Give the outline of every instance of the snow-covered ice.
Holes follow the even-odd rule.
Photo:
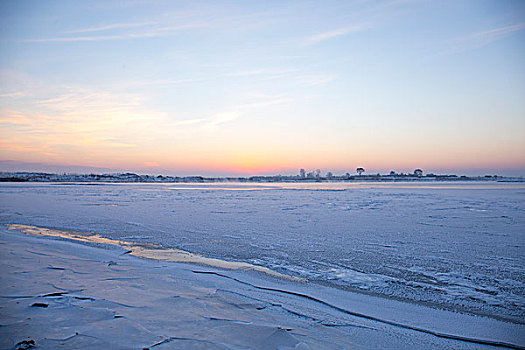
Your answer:
[[[206,257],[244,262],[269,268],[283,274],[300,277],[336,292],[356,291],[368,297],[379,296],[392,302],[396,300],[436,309],[452,310],[523,325],[525,313],[525,184],[487,183],[456,183],[373,184],[338,183],[306,184],[77,184],[33,183],[0,185],[0,222],[4,224],[19,224],[95,233],[109,238],[141,243],[150,243],[200,254]]]
[[[349,292],[319,285],[272,278],[252,271],[226,270],[201,266],[137,258],[128,254],[122,248],[110,245],[87,246],[61,239],[45,239],[2,228],[0,232],[2,279],[0,298],[2,309],[0,316],[0,348],[10,349],[32,344],[41,349],[123,349],[144,348],[167,349],[310,349],[374,348],[409,349],[477,349],[483,344],[519,349],[523,343],[523,325],[505,323],[494,319],[456,313]]]

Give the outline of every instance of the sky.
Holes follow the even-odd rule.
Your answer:
[[[147,174],[208,175],[296,174],[300,168],[340,174],[364,167],[368,173],[411,172],[416,168],[435,173],[525,175],[525,1],[502,0],[284,1],[5,1],[0,3],[0,170],[97,171],[130,171]]]

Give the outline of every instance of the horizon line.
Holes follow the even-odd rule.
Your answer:
[[[20,174],[37,175],[42,174],[56,176],[84,176],[82,177],[97,176],[101,177],[110,176],[117,176],[126,175],[135,177],[158,178],[171,178],[186,179],[190,178],[215,179],[240,179],[263,178],[277,178],[303,180],[327,180],[334,179],[342,180],[350,178],[355,178],[388,177],[392,178],[397,177],[427,178],[436,177],[477,178],[523,178],[525,175],[503,175],[495,174],[475,175],[448,173],[438,173],[430,172],[417,174],[416,171],[421,170],[417,168],[415,172],[383,173],[372,173],[364,174],[354,173],[334,174],[328,171],[324,176],[314,172],[310,172],[303,175],[301,173],[292,175],[274,174],[270,175],[266,174],[244,175],[169,175],[145,173],[129,171],[120,171],[103,173],[87,172],[59,172],[37,171],[8,171],[0,170],[0,174],[8,174],[15,175]]]

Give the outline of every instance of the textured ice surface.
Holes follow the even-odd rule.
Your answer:
[[[0,263],[1,268],[0,299],[0,349],[12,349],[22,342],[35,342],[38,349],[216,349],[460,349],[494,349],[493,345],[499,348],[525,349],[525,326],[484,317],[480,317],[346,291],[310,283],[300,283],[285,279],[278,279],[253,271],[225,270],[203,266],[137,258],[129,254],[123,248],[110,245],[89,246],[75,242],[39,237],[0,227]]]
[[[150,242],[198,253],[211,257],[244,261],[268,267],[281,272],[321,281],[343,288],[355,289],[437,306],[523,322],[525,314],[525,186],[521,184],[428,184],[424,183],[404,184],[278,184],[274,185],[240,184],[95,184],[32,184],[0,184],[0,222],[24,224],[95,232],[109,237],[141,242]]]

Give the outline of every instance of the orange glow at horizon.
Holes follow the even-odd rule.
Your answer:
[[[308,134],[302,135],[295,129],[273,129],[272,125],[260,124],[256,129],[226,124],[220,128],[218,122],[229,122],[239,115],[233,114],[225,121],[223,113],[202,125],[200,119],[193,123],[178,123],[169,120],[165,114],[145,108],[132,99],[129,105],[102,94],[91,94],[86,97],[76,96],[44,101],[54,107],[54,113],[25,113],[0,109],[0,121],[5,125],[0,142],[0,159],[60,165],[76,165],[146,172],[238,174],[246,175],[269,174],[295,174],[301,168],[311,171],[319,168],[324,173],[354,173],[356,167],[361,166],[370,171],[388,170],[403,171],[416,169],[525,169],[525,142],[500,142],[496,148],[480,136],[467,141],[460,133],[454,134],[444,142],[440,132],[427,133],[424,138],[392,136],[382,128],[376,132],[382,137],[375,139],[359,135],[355,138],[348,137],[344,128],[319,132],[319,138],[323,137],[324,142],[312,142]]]

